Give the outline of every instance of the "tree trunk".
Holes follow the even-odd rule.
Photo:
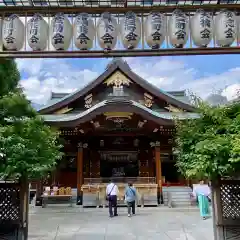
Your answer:
[[[28,238],[28,227],[29,201],[29,183],[27,177],[21,177],[19,183],[20,181],[20,208],[21,224],[20,229],[19,240],[27,240]]]

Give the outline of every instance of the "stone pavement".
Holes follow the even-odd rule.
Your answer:
[[[49,207],[44,209],[36,207],[36,208],[30,210],[29,229],[29,240],[75,240],[79,239],[86,240],[157,240],[213,240],[212,218],[202,221],[197,211],[170,209],[160,207],[156,208],[138,208],[135,216],[128,218],[126,212],[126,208],[119,208],[119,216],[109,219],[107,209],[89,209],[77,207],[73,208],[65,207]]]

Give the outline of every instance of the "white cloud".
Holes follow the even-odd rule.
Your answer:
[[[47,59],[43,60],[43,59],[30,60],[17,60],[18,67],[23,76],[27,76],[28,77],[23,77],[20,83],[24,90],[27,96],[32,102],[40,104],[45,104],[50,97],[51,91],[58,92],[71,92],[84,85],[98,76],[98,73],[88,69],[80,70],[67,63],[67,61],[63,59],[59,60]]]
[[[179,61],[175,60],[172,58],[161,58],[157,61],[152,60],[150,57],[145,60],[139,58],[135,60],[131,59],[127,60],[131,67],[133,71],[151,83],[157,86],[166,90],[177,90],[182,89],[181,87],[183,83],[190,82],[195,79],[196,70],[188,67],[186,63]]]
[[[133,71],[151,83],[165,90],[189,90],[204,98],[205,98],[212,93],[221,91],[224,96],[231,100],[236,96],[237,89],[240,89],[240,68],[229,69],[228,71],[217,75],[213,75],[202,78],[197,78],[198,69],[196,68],[189,67],[187,63],[183,61],[175,60],[177,59],[172,57],[170,58],[126,58],[126,59]],[[85,69],[79,70],[78,65],[74,66],[69,60],[63,59],[28,59],[24,60],[17,60],[18,66],[22,74],[22,79],[21,84],[25,91],[29,99],[38,104],[44,104],[50,96],[51,91],[60,92],[70,92],[82,87],[99,75],[105,68],[102,63],[107,61],[101,60],[93,61],[92,65],[97,66],[97,70]],[[81,62],[85,60],[79,60],[79,65],[81,68]]]
[[[219,92],[219,90],[222,90],[222,93],[225,97],[226,96],[230,101],[232,97],[223,89],[231,88],[233,92],[233,88],[237,89],[238,86],[239,88],[240,78],[240,68],[236,68],[234,69],[230,69],[226,72],[224,72],[220,74],[194,80],[194,81],[187,83],[183,85],[183,88],[188,88],[192,90],[194,92],[204,98],[206,97],[210,94],[215,92]],[[223,94],[225,92],[227,94]]]
[[[229,86],[225,89],[224,90],[222,94],[222,95],[227,97],[229,99],[227,100],[232,100],[238,97],[240,93],[240,83],[236,84],[233,84]]]
[[[219,93],[219,92],[229,100],[236,98],[238,93],[240,89],[240,67],[231,69],[223,73],[200,78],[197,78],[198,69],[191,68],[184,62],[175,60],[172,58],[162,58],[158,61],[151,61],[151,58],[148,58],[144,63],[142,59],[135,59],[137,60],[131,59],[127,59],[128,63],[132,66],[133,71],[134,71],[141,76],[156,86],[165,90],[188,90],[192,92],[205,99],[212,93]]]

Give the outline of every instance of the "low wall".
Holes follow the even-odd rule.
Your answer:
[[[99,184],[85,184],[82,186],[83,196],[83,206],[105,206],[107,205],[106,196],[106,188],[107,184],[101,183]],[[148,184],[144,183],[146,184],[134,184],[135,189],[136,187],[137,193],[137,204],[142,206],[147,205],[157,205],[157,184]],[[125,205],[124,198],[124,194],[126,186],[126,184],[124,183],[118,183],[117,185],[119,190],[118,199],[118,204],[121,205]]]

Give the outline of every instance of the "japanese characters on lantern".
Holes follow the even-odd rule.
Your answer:
[[[24,34],[25,30],[24,29],[24,25],[17,15],[13,14],[6,18],[4,18],[2,28],[2,39],[3,45],[5,48],[5,49],[14,51],[15,50],[19,50],[23,47],[24,41]]]
[[[211,42],[213,35],[213,19],[210,13],[208,13],[201,9],[198,9],[195,14],[191,19],[190,25],[191,29],[191,34],[194,44],[199,47],[207,47],[210,42]]]
[[[33,51],[56,50],[69,50],[71,43],[71,50],[90,50],[94,48],[110,51],[116,49],[116,45],[121,45],[120,49],[134,49],[139,48],[141,38],[143,37],[141,47],[145,49],[149,48],[155,50],[167,45],[163,41],[175,48],[191,47],[190,40],[194,47],[207,47],[214,42],[214,46],[223,47],[229,47],[234,44],[239,46],[240,42],[240,16],[236,13],[225,9],[215,13],[199,9],[195,13],[191,12],[185,12],[179,9],[175,9],[170,15],[156,11],[150,12],[147,16],[143,15],[139,15],[133,12],[128,12],[123,15],[115,15],[108,12],[104,12],[100,15],[93,15],[86,13],[81,13],[74,16],[69,16],[61,12],[52,17],[47,18],[52,21],[50,27],[44,16],[37,13],[31,17],[19,18],[15,13],[0,20],[0,44],[3,50],[13,51],[26,50],[23,46],[29,46]],[[73,27],[70,21],[74,21]],[[96,40],[99,43],[94,46]],[[191,38],[188,37],[191,33]]]
[[[81,50],[88,50],[92,48],[93,47],[93,43],[95,36],[95,30],[93,21],[87,13],[82,13],[78,15],[77,15],[75,20],[74,23],[73,33],[74,37],[74,43],[77,48]]]
[[[71,42],[72,36],[72,26],[68,18],[63,14],[65,13],[57,13],[53,18],[51,24],[51,42],[53,46],[56,50],[67,50],[69,47]]]
[[[42,51],[40,50],[45,50],[47,46],[48,36],[48,25],[41,15],[37,14],[36,14],[28,21],[27,26],[27,40],[29,45],[33,50],[37,50]]]
[[[97,33],[99,46],[103,49],[110,50],[114,49],[117,43],[118,34],[118,30],[117,21],[109,12],[104,12],[101,16],[98,22],[97,27]]]
[[[222,10],[215,18],[215,22],[214,26],[215,34],[215,40],[217,45],[221,47],[228,47],[232,45],[235,40],[237,36],[237,19],[235,13],[227,10]]]
[[[189,34],[189,23],[188,18],[181,10],[177,9],[172,14],[168,23],[168,30],[169,40],[172,46],[176,48],[182,48],[187,43]]]
[[[121,22],[121,38],[124,48],[129,49],[133,49],[137,47],[140,41],[141,35],[141,24],[139,19],[135,13],[131,12],[127,12],[124,17],[124,18]]]
[[[145,39],[148,46],[153,49],[159,49],[164,41],[165,40],[166,32],[166,20],[165,15],[160,13],[161,12],[151,12],[147,17],[145,23]]]

